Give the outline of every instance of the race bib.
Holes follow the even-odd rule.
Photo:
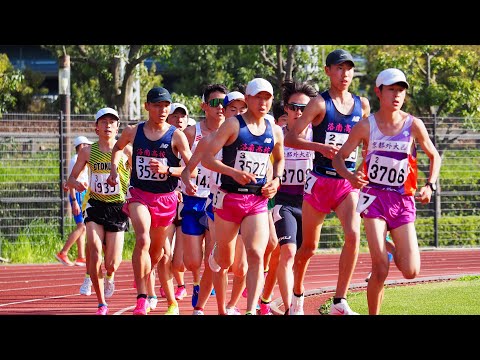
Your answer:
[[[312,161],[307,159],[301,160],[297,160],[285,159],[285,167],[282,178],[282,184],[287,185],[304,185],[306,178],[308,174],[312,169]]]
[[[305,184],[304,187],[304,192],[308,194],[311,194],[312,189],[314,185],[318,178],[311,173],[313,172],[309,172],[306,178]]]
[[[150,168],[149,162],[152,157],[141,156],[137,156],[135,165],[136,169],[137,177],[139,180],[156,181],[166,181],[168,178],[168,174],[164,174],[154,173]],[[159,162],[166,166],[167,166],[167,158],[156,158]]]
[[[210,192],[209,177],[210,179],[210,170],[200,165],[198,167],[197,165],[198,172],[197,176],[195,179],[195,183],[197,186],[197,191],[196,196],[201,197],[207,197]]]
[[[117,183],[115,186],[112,186],[107,183],[107,179],[110,174],[108,173],[97,173],[93,172],[90,178],[90,188],[92,192],[103,195],[114,195],[119,194],[120,190],[120,180],[118,174],[116,179]]]
[[[268,153],[264,153],[245,151],[237,151],[234,167],[241,170],[254,174],[256,178],[265,178],[266,174],[270,155]]]
[[[378,196],[367,194],[365,193],[360,191],[359,194],[359,199],[357,205],[356,212],[361,213],[371,205],[376,198]]]
[[[368,172],[368,177],[371,182],[389,186],[399,186],[404,184],[407,178],[408,164],[408,159],[397,160],[387,157],[377,155],[373,155],[369,161]]]
[[[332,145],[339,147],[343,146],[343,145],[347,140],[349,135],[345,133],[327,132],[326,131],[325,144]],[[354,162],[356,162],[358,153],[358,146],[349,156],[349,157],[345,159],[345,161]]]
[[[215,193],[213,197],[213,207],[217,208],[218,209],[223,209],[223,204],[224,198],[227,193],[222,191],[218,189]]]

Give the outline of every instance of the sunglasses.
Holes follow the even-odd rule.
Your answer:
[[[287,106],[288,109],[294,111],[295,111],[299,110],[303,112],[305,107],[306,107],[306,104],[300,104],[292,103],[288,103]]]
[[[223,99],[221,98],[215,98],[213,99],[212,99],[208,101],[208,105],[211,107],[218,107],[220,105],[224,106],[223,105]]]

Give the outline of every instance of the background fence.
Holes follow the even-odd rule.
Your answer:
[[[97,140],[93,115],[71,115],[68,127],[64,115],[60,114],[3,114],[0,120],[0,257],[3,242],[16,243],[42,241],[53,232],[64,240],[71,229],[70,206],[60,184],[67,178],[68,163],[74,150],[72,142],[77,135],[84,135],[93,141]],[[420,247],[457,246],[466,247],[479,245],[480,223],[479,209],[480,191],[480,152],[479,148],[480,132],[471,124],[479,123],[478,119],[448,118],[433,118],[423,117],[432,139],[442,155],[443,163],[438,189],[432,202],[427,205],[417,204],[417,217],[416,226]],[[340,247],[343,243],[343,236],[338,219],[333,213],[328,216],[323,228],[319,246],[323,248]],[[424,184],[428,175],[428,160],[419,147],[419,187]],[[362,231],[362,245],[366,246],[365,236]],[[121,130],[126,126],[127,122],[121,122]]]

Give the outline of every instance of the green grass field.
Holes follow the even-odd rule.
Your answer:
[[[381,310],[381,315],[480,315],[480,276],[466,276],[456,280],[427,283],[421,283],[412,285],[388,287],[385,288],[384,299]],[[364,315],[368,314],[367,300],[365,291],[353,292],[348,295],[348,300],[350,307],[360,314]],[[331,303],[331,299],[318,309],[321,314],[328,313]]]

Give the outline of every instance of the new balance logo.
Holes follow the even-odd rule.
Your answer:
[[[159,148],[160,148],[163,149],[161,148],[165,149],[169,147],[169,145],[165,143],[161,144]]]
[[[264,141],[264,143],[268,143],[268,144],[272,142],[272,138],[266,138]]]

